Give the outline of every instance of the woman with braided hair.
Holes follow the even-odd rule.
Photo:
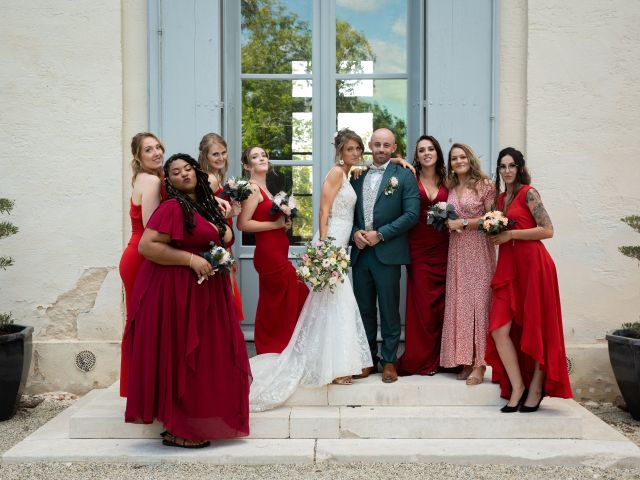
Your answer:
[[[188,154],[175,154],[164,165],[165,183],[168,199],[160,205],[149,221],[140,242],[140,252],[146,259],[140,270],[134,291],[129,328],[125,333],[124,346],[130,355],[129,385],[125,421],[129,423],[151,423],[155,419],[164,424],[163,444],[188,448],[200,448],[209,445],[209,440],[245,436],[249,434],[248,402],[250,371],[244,339],[238,323],[228,275],[214,271],[212,265],[198,254],[210,249],[210,241],[225,248],[233,242],[233,233],[210,188],[207,175]]]

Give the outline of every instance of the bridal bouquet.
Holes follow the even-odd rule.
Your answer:
[[[478,229],[490,235],[495,235],[507,230],[516,222],[508,219],[502,212],[503,211],[495,210],[486,213],[480,220]]]
[[[227,195],[233,201],[237,202],[241,202],[247,199],[251,194],[250,182],[246,180],[241,179],[237,179],[231,176],[223,186],[223,193]]]
[[[215,271],[222,271],[225,273],[229,274],[235,263],[235,260],[230,251],[216,244],[212,241],[210,244],[210,250],[198,254],[206,259],[212,266]],[[201,284],[206,278],[201,276],[198,280],[198,284]]]
[[[310,283],[313,291],[321,291],[327,288],[332,292],[338,282],[343,283],[348,273],[348,269],[350,265],[350,260],[347,251],[344,247],[339,247],[333,244],[334,238],[330,237],[324,240],[306,243],[302,253],[297,255],[301,262],[296,271],[299,278],[304,281]]]
[[[294,219],[297,215],[297,211],[295,199],[293,194],[289,195],[282,191],[281,191],[273,197],[272,204],[270,211],[271,214],[274,215],[279,212],[281,212],[288,218]]]
[[[448,219],[454,220],[459,218],[453,205],[445,202],[439,202],[428,209],[427,224],[433,226],[435,230],[442,231],[446,228],[445,221]]]

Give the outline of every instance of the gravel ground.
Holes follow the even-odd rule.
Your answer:
[[[84,479],[100,480],[105,479],[158,479],[165,480],[186,478],[190,480],[207,479],[290,479],[311,478],[335,480],[384,478],[389,479],[436,479],[449,478],[494,480],[499,479],[552,479],[573,480],[592,479],[605,480],[640,479],[640,469],[629,470],[619,469],[604,470],[590,467],[484,465],[420,464],[275,465],[259,466],[221,466],[198,464],[166,464],[144,465],[100,464],[62,464],[58,463],[7,465],[0,463],[0,480],[27,479],[67,480]],[[75,400],[74,396],[56,393],[38,397],[29,397],[32,406],[43,398],[43,402],[32,408],[20,408],[15,417],[0,424],[0,455],[20,441],[63,410]],[[589,402],[583,405],[640,446],[640,423],[632,419],[629,414],[612,405]]]

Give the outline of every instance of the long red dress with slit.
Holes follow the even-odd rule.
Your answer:
[[[445,186],[440,187],[435,198],[431,201],[421,182],[417,181],[420,194],[420,220],[408,233],[411,264],[407,266],[407,289],[405,327],[405,350],[398,362],[397,368],[400,375],[425,375],[432,374],[439,368],[441,339],[445,304],[447,262],[449,241],[449,230],[438,231],[432,226],[427,224],[428,209],[439,202],[447,202],[448,192]]]
[[[236,270],[234,269],[230,274],[230,278],[231,282],[232,290],[234,297],[234,301],[236,308],[238,321],[244,320],[244,316],[242,306],[242,300],[240,291],[237,283]],[[220,196],[222,198],[223,187],[221,185],[215,193],[216,196]],[[227,222],[232,229],[233,227],[233,219],[231,218],[227,218]],[[233,254],[229,246],[228,251]],[[229,198],[225,198],[225,200],[230,200]]]
[[[199,285],[192,269],[186,266],[164,266],[145,259],[140,270],[133,294],[133,308],[123,344],[130,358],[129,383],[125,420],[129,423],[150,423],[156,418],[174,435],[196,441],[245,436],[249,434],[249,411],[248,396],[251,377],[249,363],[243,335],[238,322],[228,274],[218,273]],[[174,198],[160,205],[149,221],[146,227],[171,236],[171,246],[194,253],[202,252],[208,249],[210,240],[220,244],[217,230],[199,214],[195,214],[195,226],[192,233],[183,228],[183,216],[181,208]]]
[[[136,279],[144,258],[138,251],[138,247],[144,228],[142,217],[142,205],[135,205],[130,197],[130,216],[132,228],[130,239],[121,257],[119,265],[119,271],[123,284],[125,292],[126,319],[125,326],[125,331],[129,320],[129,313],[132,309],[131,301]],[[121,355],[120,382],[120,396],[127,397],[129,359],[123,349]],[[161,188],[161,201],[166,200],[166,193],[163,185]]]
[[[288,260],[289,242],[285,229],[275,229],[267,231],[255,233],[255,248],[253,262],[259,277],[259,295],[255,320],[255,328],[254,339],[257,354],[272,353],[281,353],[287,345],[295,327],[301,310],[308,294],[308,288],[303,282],[299,281],[292,263]],[[262,200],[257,206],[252,219],[258,221],[276,221],[282,214],[271,215],[270,210],[273,200],[261,189]]]
[[[512,321],[510,335],[518,354],[518,361],[525,385],[530,385],[536,361],[545,373],[544,387],[545,395],[563,398],[573,398],[567,370],[560,301],[556,269],[552,259],[541,241],[525,241],[513,240],[500,245],[497,267],[492,282],[492,302],[489,328],[490,332],[499,328]],[[516,221],[513,230],[535,228],[537,224],[526,203],[526,194],[532,187],[522,186],[506,211],[506,217]],[[490,333],[487,342],[486,361],[492,368],[493,381],[500,384],[501,396],[508,399],[511,394],[511,385]],[[501,193],[497,204],[499,209],[504,209],[505,193]]]

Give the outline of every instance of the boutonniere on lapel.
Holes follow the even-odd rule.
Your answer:
[[[399,181],[398,183],[398,179],[394,176],[392,176],[388,181],[384,188],[384,193],[386,196],[393,195],[393,194],[398,187]]]

